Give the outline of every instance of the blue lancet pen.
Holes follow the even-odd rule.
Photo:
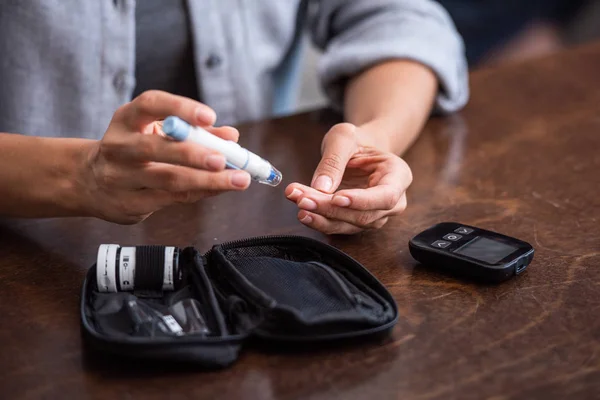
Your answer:
[[[189,140],[221,153],[226,157],[228,167],[247,171],[255,181],[272,186],[277,186],[282,180],[282,174],[267,161],[239,145],[238,143],[222,139],[199,127],[191,125],[179,118],[174,116],[169,116],[164,120],[162,129],[165,134],[175,140],[180,141],[184,141]]]

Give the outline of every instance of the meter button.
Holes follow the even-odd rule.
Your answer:
[[[443,239],[453,241],[457,241],[461,239],[462,237],[463,236],[458,234],[452,233],[444,236]]]
[[[438,240],[432,243],[433,248],[434,247],[439,248],[444,248],[448,247],[451,243],[447,241],[442,240]]]
[[[465,227],[459,227],[453,232],[460,234],[467,235],[473,232],[473,229]]]

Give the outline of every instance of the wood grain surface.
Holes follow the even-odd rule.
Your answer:
[[[276,188],[255,184],[245,193],[227,194],[195,205],[174,207],[160,212],[137,226],[119,226],[92,219],[0,220],[0,397],[8,399],[100,398],[133,399],[191,398],[198,399],[589,399],[600,398],[600,44],[515,66],[481,71],[472,74],[472,100],[464,111],[450,117],[433,117],[420,138],[405,158],[415,173],[407,211],[381,230],[348,237],[326,237],[303,226],[296,220],[296,207],[285,199],[282,189],[293,180],[308,183],[319,158],[320,139],[337,118],[326,112],[319,111],[241,126],[241,144],[266,157],[284,173],[284,183]],[[95,260],[97,248],[101,243],[194,245],[203,251],[222,241],[268,234],[295,234],[309,236],[333,244],[363,263],[389,288],[399,305],[401,319],[390,337],[382,342],[296,354],[277,354],[248,347],[233,367],[216,373],[142,363],[127,363],[89,355],[81,344],[78,309],[80,288],[85,272]],[[535,261],[522,276],[495,287],[455,280],[417,265],[409,255],[407,241],[421,230],[440,221],[457,221],[508,234],[530,242],[536,249]]]

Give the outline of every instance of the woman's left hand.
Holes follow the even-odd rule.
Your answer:
[[[304,224],[326,234],[353,234],[369,229],[378,229],[385,225],[390,217],[401,214],[407,206],[406,191],[412,181],[412,174],[408,165],[399,157],[394,154],[380,150],[374,147],[361,145],[360,138],[368,134],[352,124],[344,123],[336,125],[325,135],[322,145],[322,158],[316,170],[310,187],[299,183],[292,183],[287,187],[285,192],[288,199],[295,202],[299,206],[298,219]]]

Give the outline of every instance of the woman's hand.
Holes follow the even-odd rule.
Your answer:
[[[243,171],[225,169],[225,158],[220,154],[190,142],[176,142],[164,137],[160,128],[161,120],[170,115],[177,116],[191,124],[205,127],[212,133],[225,139],[238,141],[239,133],[233,127],[211,128],[216,118],[214,111],[205,105],[190,99],[159,91],[148,91],[117,110],[102,140],[98,142],[90,142],[78,178],[78,185],[84,193],[91,215],[116,223],[129,224],[140,222],[157,210],[175,203],[189,203],[227,191],[246,189],[250,183],[250,175]]]
[[[381,228],[390,218],[403,212],[407,204],[405,191],[412,182],[412,174],[407,164],[400,158],[392,153],[361,145],[361,136],[367,134],[352,124],[344,123],[335,126],[325,135],[322,146],[322,159],[314,174],[311,187],[296,183],[290,184],[286,189],[286,196],[300,207],[297,218],[306,225],[327,234],[353,234],[364,230]]]

